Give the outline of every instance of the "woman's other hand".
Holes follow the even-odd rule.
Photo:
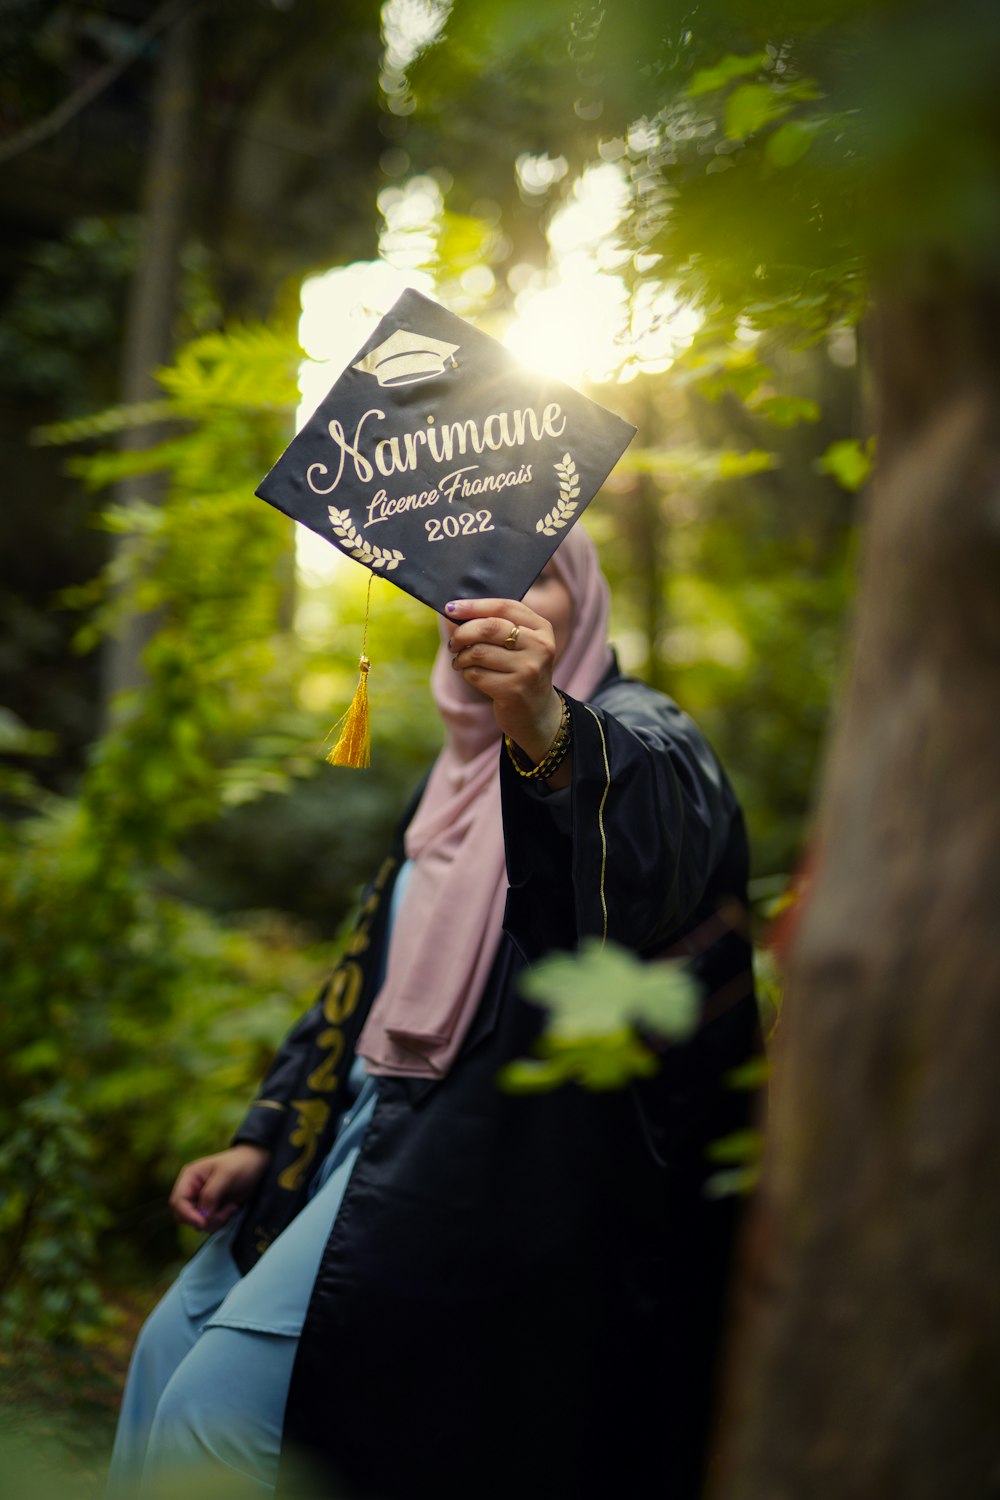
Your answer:
[[[224,1226],[250,1196],[263,1174],[271,1153],[267,1149],[247,1143],[241,1143],[215,1154],[199,1159],[184,1166],[178,1175],[169,1199],[169,1205],[177,1221],[202,1230],[214,1231]]]

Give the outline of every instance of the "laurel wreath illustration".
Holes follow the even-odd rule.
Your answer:
[[[536,524],[536,531],[551,536],[569,524],[575,512],[579,507],[578,497],[580,493],[577,469],[568,451],[554,466],[559,480],[559,498],[555,506],[542,518]]]
[[[399,549],[381,549],[368,542],[354,527],[348,510],[329,506],[328,511],[331,527],[338,539],[351,556],[373,569],[393,571],[406,556]]]

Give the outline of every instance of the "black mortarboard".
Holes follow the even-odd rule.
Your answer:
[[[414,290],[405,291],[256,490],[256,494],[441,613],[449,599],[491,597],[522,598],[569,528],[580,516],[634,435],[634,427],[563,383],[525,370],[501,344]]]

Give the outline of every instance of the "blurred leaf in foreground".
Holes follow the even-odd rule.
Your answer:
[[[659,1066],[656,1054],[642,1038],[647,1033],[675,1041],[685,1039],[697,1025],[697,986],[679,963],[645,964],[625,949],[589,938],[576,954],[558,954],[544,960],[522,977],[521,990],[526,997],[548,1009],[547,1025],[535,1047],[536,1057],[512,1062],[501,1073],[501,1085],[514,1092],[542,1091],[572,1081],[597,1090],[621,1088],[633,1078],[651,1076]]]
[[[817,461],[816,466],[820,471],[830,474],[845,489],[852,493],[856,492],[866,483],[872,470],[874,461],[874,445],[871,439],[865,445],[852,438],[838,440],[831,444]]]

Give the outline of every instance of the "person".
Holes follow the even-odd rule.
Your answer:
[[[200,1461],[257,1495],[284,1488],[288,1455],[306,1455],[336,1496],[583,1500],[611,1494],[693,1500],[701,1491],[729,1264],[741,1202],[705,1194],[708,1143],[745,1125],[749,1098],[726,1078],[760,1046],[745,917],[747,848],[740,808],[721,767],[696,726],[669,698],[621,674],[607,640],[608,590],[588,535],[574,527],[523,600],[456,601],[445,619],[431,687],[446,729],[445,746],[402,821],[394,847],[370,885],[340,967],[283,1046],[230,1148],[182,1168],[170,1200],[178,1220],[214,1232],[142,1329],[129,1371],[112,1466],[111,1496],[148,1496],[181,1468]],[[699,984],[701,1021],[690,1041],[663,1047],[656,1075],[621,1090],[512,1093],[497,1085],[503,1063],[530,1055],[545,1018],[517,989],[526,965],[588,937],[623,945],[648,960],[682,957]]]

